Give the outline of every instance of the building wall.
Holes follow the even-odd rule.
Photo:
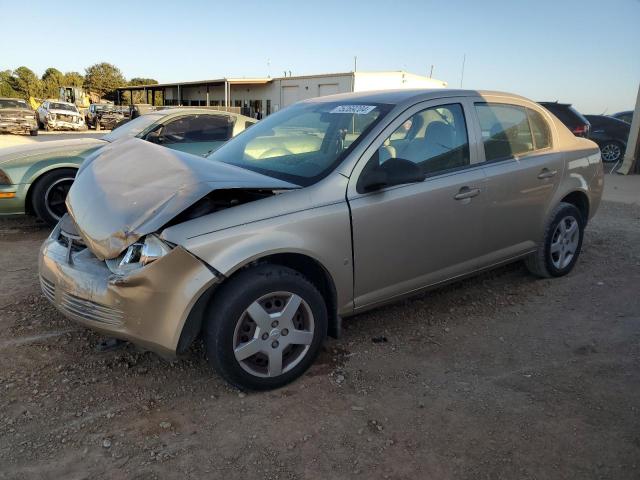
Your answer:
[[[241,84],[239,79],[231,81],[230,89],[231,93],[230,106],[235,107],[251,106],[255,110],[259,110],[264,115],[275,112],[298,101],[316,97],[346,92],[404,88],[446,88],[446,82],[404,72],[356,72],[352,73],[275,78],[264,84]],[[206,105],[207,87],[194,85],[181,87],[182,104],[186,106]],[[211,105],[224,105],[224,86],[209,86],[209,100]],[[165,87],[165,100],[168,105],[178,105],[178,87]]]

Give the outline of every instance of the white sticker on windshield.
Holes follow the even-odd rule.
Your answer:
[[[362,115],[367,114],[374,110],[377,106],[363,105],[340,105],[331,110],[329,113],[341,113]]]

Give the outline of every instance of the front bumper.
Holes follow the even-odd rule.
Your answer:
[[[37,124],[35,120],[23,120],[25,119],[10,120],[0,119],[0,132],[5,133],[29,133],[33,130],[38,130]]]
[[[59,225],[44,243],[40,251],[39,262],[40,281],[44,296],[68,318],[106,335],[129,341],[165,356],[175,355],[182,328],[193,306],[200,296],[219,280],[205,264],[182,248],[178,246],[165,256],[127,276],[113,275],[104,262],[96,258],[87,247],[71,253],[59,240]]]
[[[47,124],[50,129],[55,130],[79,130],[85,127],[85,123],[79,123],[60,121],[56,121],[58,120],[53,121],[47,120]]]

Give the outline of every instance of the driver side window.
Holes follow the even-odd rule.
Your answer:
[[[371,161],[376,162],[380,165],[393,158],[407,160],[419,166],[425,176],[429,176],[470,165],[470,159],[468,138],[462,104],[449,104],[428,108],[417,113],[406,119],[385,141]]]

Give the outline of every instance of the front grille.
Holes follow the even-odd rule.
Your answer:
[[[74,236],[65,232],[61,230],[59,235],[57,239],[58,243],[59,243],[67,249],[71,246],[71,251],[75,253],[84,250],[86,247],[82,238],[78,236]]]
[[[55,285],[51,282],[42,277],[40,277],[41,288],[44,295],[49,301],[54,302],[55,302]]]
[[[61,310],[71,316],[94,321],[111,325],[122,325],[124,316],[121,310],[109,307],[89,300],[83,299],[66,292],[62,292],[61,301],[59,306]]]
[[[71,115],[63,114],[58,114],[56,119],[67,122],[74,123],[75,119],[75,116]]]

